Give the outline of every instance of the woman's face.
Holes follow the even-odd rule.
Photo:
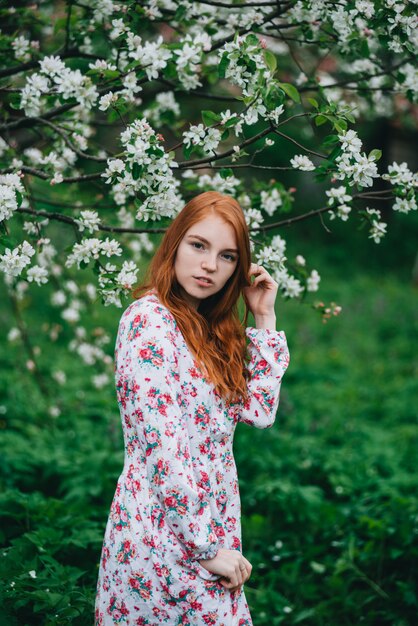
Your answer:
[[[178,247],[174,264],[175,274],[184,298],[193,308],[197,309],[201,300],[213,295],[220,291],[233,273],[238,263],[238,252],[235,232],[231,225],[215,214],[211,214],[195,224],[186,232]]]

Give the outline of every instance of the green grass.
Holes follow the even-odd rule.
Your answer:
[[[416,292],[403,276],[387,273],[385,278],[354,273],[345,281],[334,273],[320,297],[333,299],[343,306],[343,314],[325,325],[308,306],[278,302],[278,327],[286,329],[292,360],[283,382],[281,404],[275,425],[261,432],[243,425],[237,429],[235,447],[242,499],[244,552],[255,567],[246,592],[256,626],[303,624],[311,626],[404,626],[415,623],[417,604],[417,432]],[[123,462],[123,441],[113,385],[99,391],[89,383],[89,370],[60,344],[51,344],[39,337],[43,369],[62,369],[67,372],[67,384],[49,383],[50,400],[45,400],[28,374],[22,348],[2,340],[0,363],[1,492],[0,509],[2,541],[0,605],[7,626],[91,625],[96,578],[102,538],[112,496]],[[120,311],[93,311],[91,324],[104,326],[111,333],[110,355]],[[54,313],[40,298],[32,306],[30,319],[35,329],[37,320],[52,321]],[[47,413],[50,404],[60,404],[61,416],[54,418]]]

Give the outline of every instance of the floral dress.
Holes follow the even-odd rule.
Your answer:
[[[99,569],[95,613],[95,626],[127,625],[252,626],[251,618],[243,589],[232,592],[221,585],[218,577],[199,565],[199,560],[213,558],[221,547],[241,551],[240,502],[237,475],[232,449],[234,429],[240,421],[263,429],[273,425],[278,404],[281,380],[290,359],[283,331],[246,328],[249,345],[251,378],[248,382],[249,399],[245,402],[225,402],[206,378],[190,352],[171,312],[161,304],[155,292],[150,292],[129,306],[121,318],[116,345],[116,384],[125,442],[125,464],[118,481],[106,528]]]

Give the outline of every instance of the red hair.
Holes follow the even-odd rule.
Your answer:
[[[244,287],[250,284],[248,276],[251,263],[251,254],[248,230],[242,209],[236,200],[229,196],[212,191],[208,191],[198,195],[189,201],[169,226],[150,264],[145,281],[134,289],[133,296],[138,298],[153,287],[157,292],[161,303],[171,311],[191,351],[209,379],[223,398],[233,400],[247,397],[246,340],[243,325],[239,320],[237,303]],[[220,291],[201,301],[197,311],[191,309],[182,296],[175,274],[174,265],[178,247],[188,229],[212,213],[218,215],[234,229],[238,251],[238,260],[234,272]],[[247,320],[248,309],[245,302],[244,324]]]

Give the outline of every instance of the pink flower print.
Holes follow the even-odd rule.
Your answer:
[[[139,351],[139,357],[144,360],[149,361],[150,361],[152,356],[152,352],[150,348],[144,348]]]
[[[195,379],[199,379],[201,378],[201,374],[199,372],[196,368],[197,367],[191,367],[193,368],[189,368],[188,372],[194,380]]]
[[[165,498],[165,505],[169,508],[175,508],[177,503],[176,498],[173,496],[167,496],[169,497]]]

